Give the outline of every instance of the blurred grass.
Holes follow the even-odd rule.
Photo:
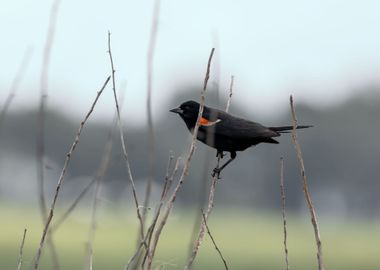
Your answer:
[[[269,214],[218,208],[212,215],[209,224],[215,238],[231,269],[284,269],[283,239],[281,214]],[[380,246],[377,242],[380,238],[380,222],[355,220],[339,222],[326,219],[320,221],[326,269],[362,269],[371,270],[380,269]],[[132,253],[136,240],[137,223],[132,210],[125,212],[103,211],[99,217],[98,227],[94,249],[94,269],[122,269]],[[15,269],[19,247],[24,227],[28,228],[24,252],[23,270],[30,268],[41,234],[41,225],[39,211],[26,208],[5,207],[1,207],[0,244],[0,269]],[[195,212],[177,208],[163,232],[162,238],[159,244],[155,264],[158,269],[182,269],[187,255]],[[62,269],[84,269],[85,245],[89,229],[90,212],[82,209],[69,218],[56,233],[54,237],[60,257]],[[288,237],[289,257],[291,269],[317,269],[316,252],[313,233],[308,216],[301,217],[292,215],[288,217]],[[207,236],[196,262],[196,269],[223,269],[222,263],[210,240]],[[40,269],[50,269],[50,257],[46,249]]]

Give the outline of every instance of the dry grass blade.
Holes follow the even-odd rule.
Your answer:
[[[3,105],[2,109],[0,113],[0,131],[6,115],[13,100],[17,92],[17,91],[29,64],[32,55],[32,51],[33,51],[31,47],[28,47],[24,54],[22,60],[15,77],[12,83],[7,97]]]
[[[286,265],[286,269],[289,270],[288,252],[287,241],[287,228],[286,213],[285,208],[286,204],[286,200],[284,184],[284,162],[282,157],[280,160],[280,188],[281,194],[282,212],[283,222],[284,242],[283,240],[284,245],[285,259]]]
[[[24,230],[22,239],[19,251],[17,267],[17,270],[20,270],[22,265],[23,254],[23,250],[26,236],[27,231],[26,227]]]
[[[111,34],[112,33],[108,32],[108,52],[110,60],[111,67],[112,81],[112,86],[117,115],[117,120],[119,129],[119,133],[122,145],[123,155],[128,173],[129,178],[131,185],[137,216],[140,223],[140,236],[142,241],[144,238],[144,225],[141,213],[140,212],[140,206],[133,177],[130,165],[124,137],[119,104],[116,91],[115,80],[115,72],[112,55],[111,46]]]
[[[221,252],[214,239],[208,226],[206,217],[203,211],[203,209],[201,209],[202,217],[203,217],[203,221],[207,230],[207,232],[214,245],[215,248],[219,254],[223,262],[225,269],[227,270],[229,269],[226,261]]]
[[[199,110],[196,124],[193,133],[192,140],[187,158],[178,183],[171,196],[163,216],[155,232],[152,244],[149,251],[148,257],[148,261],[147,270],[151,269],[156,249],[160,236],[170,214],[177,196],[178,192],[181,188],[189,172],[190,163],[196,147],[196,140],[200,123],[200,119],[202,115],[204,107],[205,101],[205,94],[210,74],[210,68],[212,59],[214,52],[215,48],[212,48],[208,61],[206,73],[203,86],[201,93],[200,107]]]
[[[311,221],[314,229],[315,238],[317,246],[317,250],[318,270],[324,270],[323,260],[322,253],[322,246],[319,228],[316,215],[315,209],[308,188],[307,178],[306,176],[304,162],[300,146],[298,142],[296,129],[297,127],[297,119],[293,103],[293,98],[294,97],[290,96],[290,104],[293,122],[292,139],[300,166],[300,170],[303,181],[303,189],[305,197],[311,217]]]
[[[67,154],[66,153],[66,158],[58,181],[53,199],[49,213],[43,231],[41,238],[39,247],[35,258],[34,265],[34,269],[37,270],[39,267],[39,263],[46,237],[47,233],[49,232],[49,228],[54,214],[55,207],[61,187],[69,164],[73,153],[76,147],[79,142],[80,136],[84,127],[84,126],[94,109],[101,94],[102,94],[110,79],[110,75],[104,83],[100,91],[98,91],[94,101],[92,104],[90,109],[80,124],[80,126],[76,134],[76,136]]]

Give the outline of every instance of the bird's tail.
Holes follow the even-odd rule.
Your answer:
[[[289,133],[293,128],[293,126],[281,126],[279,127],[269,127],[269,129],[280,133]],[[298,124],[297,129],[303,129],[313,127],[312,125],[299,125]]]

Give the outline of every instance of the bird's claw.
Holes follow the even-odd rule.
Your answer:
[[[224,155],[223,152],[217,152],[216,157],[218,157],[222,159],[223,159]]]
[[[217,179],[221,179],[220,176],[220,172],[221,172],[220,168],[214,168],[212,173],[212,177],[215,177],[216,175]]]

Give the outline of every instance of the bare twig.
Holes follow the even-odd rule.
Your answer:
[[[169,165],[168,167],[167,174],[165,178],[165,181],[160,201],[156,211],[155,215],[147,233],[148,243],[148,247],[150,247],[152,242],[152,238],[154,231],[156,225],[160,215],[162,207],[164,203],[168,193],[171,187],[171,185],[176,174],[181,160],[181,157],[179,157],[176,162],[173,170],[170,177],[169,176]],[[145,253],[142,264],[142,269],[144,269],[146,260],[149,254],[149,248]]]
[[[206,222],[208,218],[212,211],[214,202],[214,197],[217,181],[219,177],[219,173],[218,173],[213,176],[213,177],[209,193],[208,205],[206,214],[204,216],[204,220],[201,224],[198,236],[195,241],[195,243],[192,252],[189,257],[187,264],[184,269],[190,269],[197,255],[199,249],[203,241],[206,227]],[[226,112],[228,112],[230,105],[232,97],[232,92],[233,86],[234,76],[231,76],[231,79],[229,95],[228,102],[227,100]],[[220,159],[220,155],[218,155],[217,162],[217,168],[219,167]]]
[[[232,74],[231,77],[229,92],[229,97],[227,102],[226,109],[225,111],[228,112],[229,110],[230,105],[233,93],[233,89],[234,77]]]
[[[140,206],[133,177],[130,165],[127,151],[124,137],[120,111],[119,104],[116,91],[115,82],[115,72],[112,55],[111,48],[111,34],[112,33],[108,32],[108,52],[110,60],[112,75],[112,81],[114,98],[117,114],[117,119],[119,128],[119,132],[123,151],[123,156],[125,160],[127,170],[132,189],[133,196],[135,205],[137,216],[140,223],[140,236],[142,241],[144,238],[144,224],[140,210]]]
[[[40,78],[40,100],[38,118],[37,140],[36,145],[37,149],[36,153],[37,157],[37,174],[39,198],[40,209],[43,222],[45,224],[49,223],[47,213],[47,208],[44,191],[44,185],[45,181],[44,172],[45,139],[45,117],[48,89],[48,81],[49,77],[48,75],[50,63],[51,52],[54,41],[55,31],[60,4],[61,0],[54,0],[50,13],[48,31],[43,54],[43,60]],[[50,230],[46,232],[48,237],[47,241],[51,251],[54,268],[55,270],[59,270],[60,268],[58,257]]]
[[[171,153],[170,151],[169,158],[166,171],[164,184],[163,189],[161,195],[161,199],[159,200],[162,200],[165,196],[169,180],[170,176],[171,175],[169,175],[172,162],[174,158],[172,151]]]
[[[95,187],[95,192],[92,206],[91,221],[88,237],[87,246],[86,244],[87,250],[87,261],[88,265],[87,269],[92,270],[93,268],[93,243],[94,243],[97,226],[97,212],[98,204],[100,201],[101,183],[109,165],[110,155],[112,148],[112,141],[108,141],[106,145],[106,151],[107,153],[102,162],[102,166],[100,167],[99,176],[97,179]]]
[[[17,270],[20,270],[21,268],[23,256],[23,250],[25,241],[26,233],[27,233],[27,229],[25,228],[24,230],[22,239],[19,252],[17,267]]]
[[[148,258],[148,262],[147,269],[150,270],[152,266],[153,260],[158,242],[163,229],[166,223],[172,209],[177,196],[178,192],[181,188],[189,172],[190,163],[196,147],[196,140],[200,123],[200,119],[203,113],[204,106],[205,100],[205,94],[207,87],[207,83],[209,79],[210,73],[211,62],[214,52],[215,48],[212,48],[209,58],[205,77],[202,91],[201,92],[201,97],[199,110],[197,120],[193,132],[192,140],[187,158],[178,183],[170,198],[164,214],[155,232],[153,241],[149,251]]]
[[[135,262],[135,260],[140,253],[140,251],[144,243],[147,242],[147,246],[149,247],[150,245],[155,226],[159,217],[161,209],[164,203],[164,201],[167,195],[169,190],[170,190],[171,184],[177,172],[181,158],[179,157],[176,162],[173,170],[170,176],[168,176],[168,170],[166,176],[162,194],[161,197],[159,206],[157,208],[155,216],[153,220],[146,233],[144,241],[140,241],[139,245],[138,245],[134,254],[127,263],[125,267],[125,270],[126,270],[130,269],[131,265],[131,264]],[[145,261],[148,254],[148,250],[146,250],[143,261],[143,266],[145,263]],[[168,166],[169,171],[169,167],[170,163]],[[172,157],[170,157],[171,161]]]
[[[64,213],[51,227],[50,231],[55,232],[64,222],[70,215],[76,207],[79,202],[80,202],[90,189],[97,181],[97,179],[95,176],[83,189],[76,199],[73,202],[70,206]]]
[[[226,261],[217,245],[214,239],[208,226],[206,217],[204,211],[203,213],[203,209],[201,209],[202,217],[203,217],[203,221],[207,230],[207,232],[214,245],[215,248],[219,254],[222,260],[226,270],[228,270],[229,269]]]
[[[72,212],[94,184],[101,178],[100,181],[102,183],[104,176],[102,172],[99,176],[99,173],[97,173],[91,181],[85,186],[81,192],[60,218],[52,225],[50,231],[54,232],[59,228]],[[117,122],[117,115],[116,111],[113,119],[113,123],[107,139],[106,146],[103,153],[103,157],[99,167],[99,171],[97,172],[104,170],[102,168],[106,165],[102,164],[110,158],[111,157],[106,157],[112,153],[108,152],[108,148],[107,145],[111,143],[111,149],[112,147],[114,135],[114,129],[116,128]],[[126,84],[124,82],[121,86],[122,90],[121,93],[123,94],[120,99],[122,105],[124,98],[124,93],[126,88]],[[104,174],[106,173],[105,171]]]
[[[314,230],[315,238],[317,246],[317,257],[319,270],[324,270],[323,260],[322,253],[322,245],[319,228],[318,224],[315,210],[308,188],[307,180],[303,158],[300,146],[297,139],[297,130],[296,132],[297,124],[297,119],[293,103],[293,98],[294,97],[290,96],[290,104],[293,122],[292,138],[295,149],[300,166],[300,170],[301,176],[303,180],[303,189],[305,197],[309,210],[311,216],[311,220]]]
[[[284,242],[284,249],[285,255],[286,269],[289,270],[288,252],[287,241],[287,228],[286,213],[285,209],[286,203],[285,205],[286,200],[284,184],[284,162],[282,157],[281,156],[280,163],[280,187],[281,195],[282,209],[283,225],[284,239],[283,244]]]
[[[76,134],[76,136],[67,154],[56,188],[56,189],[51,206],[41,238],[39,247],[35,258],[34,265],[34,269],[37,270],[39,267],[39,263],[46,236],[49,231],[49,229],[54,213],[55,207],[61,187],[68,167],[71,160],[71,157],[76,147],[79,142],[80,136],[84,127],[84,126],[94,109],[100,96],[110,80],[110,75],[104,83],[100,91],[98,91],[94,101],[93,102],[90,109],[80,124],[80,126]]]
[[[207,210],[203,220],[201,224],[198,236],[195,241],[195,243],[192,252],[184,269],[190,269],[198,253],[198,251],[203,241],[205,233],[206,227],[206,223],[203,221],[205,220],[207,221],[211,212],[213,208],[214,197],[217,181],[218,183],[219,173],[217,173],[213,176],[209,194],[209,196]],[[220,161],[220,157],[218,154],[217,163],[217,169],[219,166]]]
[[[5,117],[14,98],[16,94],[20,84],[22,80],[26,70],[29,65],[33,50],[29,46],[25,52],[17,72],[15,77],[12,82],[8,95],[2,107],[0,114],[0,132],[2,128],[2,125],[4,122]]]

